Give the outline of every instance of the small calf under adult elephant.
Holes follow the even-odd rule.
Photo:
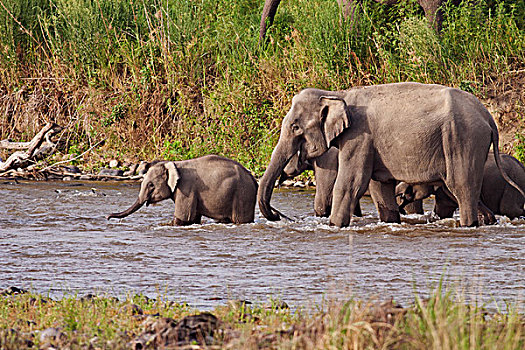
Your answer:
[[[304,159],[303,155],[299,153],[293,156],[285,167],[280,177],[280,182],[290,178],[296,177],[306,170],[314,170],[316,185],[316,191],[314,199],[314,212],[316,216],[323,217],[329,217],[332,204],[333,188],[337,177],[338,163],[338,156],[339,152],[337,148],[331,147],[329,150],[319,157],[309,160]],[[403,214],[424,214],[422,201],[415,201],[405,205],[403,209]],[[361,217],[362,213],[359,202],[357,202],[353,215]],[[380,214],[380,217],[385,216]]]
[[[518,190],[513,187],[504,179],[499,170],[491,151],[485,164],[484,171],[481,194],[481,203],[487,207],[493,214],[504,215],[512,219],[519,217],[525,216],[525,199]],[[450,218],[458,207],[456,201],[452,198],[439,186],[432,186],[424,184],[408,185],[410,184],[402,183],[396,187],[396,195],[400,197],[404,203],[408,203],[414,200],[425,198],[433,194],[435,195],[435,203],[434,212],[441,218]],[[515,158],[506,154],[501,154],[501,165],[506,174],[519,186],[525,190],[525,166]],[[482,212],[485,222],[490,221],[492,219]]]
[[[256,181],[249,171],[240,164],[232,160],[219,156],[209,155],[195,159],[173,162],[165,161],[157,162],[149,168],[142,182],[138,198],[130,208],[122,212],[110,214],[106,218],[123,218],[135,212],[145,204],[149,205],[167,199],[171,199],[175,202],[174,224],[183,225],[201,223],[201,216],[209,217],[223,223],[232,223],[239,224],[253,222],[257,189]]]
[[[382,220],[388,222],[400,222],[399,208],[395,199],[396,180],[411,183],[444,183],[458,201],[461,226],[478,226],[477,206],[480,197],[484,166],[490,146],[493,144],[495,160],[499,163],[498,141],[499,137],[496,125],[491,115],[479,100],[471,94],[457,89],[439,85],[414,83],[396,83],[352,88],[346,91],[328,91],[316,89],[305,89],[293,98],[291,108],[282,123],[280,136],[266,171],[260,182],[258,194],[260,212],[269,220],[277,220],[281,217],[269,206],[274,184],[289,160],[299,151],[308,159],[319,157],[333,146],[339,149],[339,169],[334,187],[330,223],[338,227],[348,226],[358,200],[369,186],[371,195],[383,215]]]

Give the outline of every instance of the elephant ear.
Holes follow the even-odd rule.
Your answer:
[[[324,134],[328,149],[330,146],[331,142],[347,128],[349,128],[351,124],[351,120],[347,105],[343,98],[334,96],[322,96],[319,98],[321,105],[321,123],[324,129]]]
[[[180,177],[180,175],[176,167],[174,162],[168,162],[164,165],[167,170],[168,177],[167,179],[167,183],[170,188],[172,192],[174,192],[176,188],[176,186]]]

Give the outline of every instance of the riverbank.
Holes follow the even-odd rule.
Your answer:
[[[292,310],[282,301],[274,300],[264,303],[252,303],[248,301],[232,301],[204,313],[193,309],[186,304],[169,301],[162,297],[151,299],[141,295],[130,296],[122,300],[113,297],[92,295],[78,296],[66,296],[59,300],[13,288],[5,289],[0,296],[0,348],[5,349],[37,348],[42,349],[95,349],[99,348],[128,349],[180,348],[187,349],[310,349],[342,348],[363,349],[369,348],[412,349],[448,348],[454,344],[476,349],[522,349],[525,345],[525,319],[523,315],[523,305],[506,305],[506,309],[490,313],[483,305],[465,302],[461,296],[438,287],[428,299],[415,296],[413,304],[402,306],[392,300],[384,302],[355,300],[339,301],[326,301],[321,305],[314,305],[310,308]]]
[[[257,176],[264,172],[279,134],[281,120],[289,108],[293,96],[306,86],[340,91],[356,86],[408,81],[440,84],[459,88],[477,95],[492,113],[500,129],[502,150],[525,161],[524,113],[525,107],[525,29],[523,1],[481,2],[475,6],[466,3],[459,7],[447,5],[442,32],[438,34],[429,28],[421,10],[411,1],[392,8],[366,1],[355,11],[356,22],[342,21],[336,0],[283,1],[264,43],[258,43],[258,28],[263,1],[206,0],[195,3],[179,0],[164,4],[157,1],[100,1],[95,3],[71,4],[62,1],[30,0],[23,8],[18,0],[5,0],[0,10],[2,16],[0,46],[0,140],[28,141],[50,120],[65,128],[60,135],[59,151],[41,166],[67,161],[94,175],[116,159],[124,172],[126,165],[157,159],[177,160],[193,158],[207,154],[217,154],[237,160]],[[0,158],[6,160],[7,154],[0,152]]]

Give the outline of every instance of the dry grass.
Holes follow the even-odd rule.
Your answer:
[[[258,0],[205,0],[198,2],[149,0],[131,1],[2,0],[0,8],[0,92],[0,139],[22,140],[31,138],[48,120],[67,127],[62,157],[81,153],[103,139],[104,145],[87,154],[82,165],[90,169],[103,166],[113,157],[125,162],[157,158],[180,159],[215,153],[236,159],[258,175],[263,172],[278,136],[280,122],[289,106],[292,96],[305,86],[339,90],[354,86],[411,80],[455,86],[471,91],[497,110],[501,109],[498,97],[503,92],[510,100],[505,106],[505,118],[499,123],[506,135],[506,151],[518,152],[524,141],[516,133],[523,133],[523,97],[512,73],[525,69],[524,3],[509,1],[447,9],[443,31],[439,36],[428,28],[423,16],[410,1],[391,10],[369,1],[357,10],[358,23],[340,21],[336,0],[294,0],[281,3],[274,25],[269,29],[267,43],[258,46],[258,25],[262,2]]]
[[[404,308],[392,301],[382,303],[351,300],[344,302],[330,302],[308,310],[291,310],[281,302],[273,301],[269,303],[248,305],[241,302],[230,302],[224,306],[218,306],[210,314],[204,314],[200,323],[190,325],[197,335],[185,348],[236,349],[522,349],[525,345],[525,320],[523,316],[523,305],[507,306],[507,310],[499,312],[487,312],[483,306],[467,303],[460,297],[454,297],[438,288],[428,300],[415,299],[413,305]],[[24,294],[0,297],[0,348],[5,349],[56,347],[60,348],[135,348],[139,346],[150,348],[155,344],[164,344],[168,349],[175,344],[174,328],[186,316],[200,313],[184,305],[176,304],[163,299],[153,300],[140,296],[130,297],[122,301],[108,297],[75,298],[67,296],[60,300],[54,300],[37,295]],[[52,337],[46,337],[41,334],[50,334],[50,330],[54,332]],[[205,333],[212,335],[214,339],[205,337]]]

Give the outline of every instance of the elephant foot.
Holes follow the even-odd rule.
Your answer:
[[[180,226],[186,226],[194,224],[201,224],[201,219],[199,216],[196,220],[192,221],[185,221],[178,218],[174,218],[173,223],[173,225]]]
[[[345,227],[349,226],[349,224],[350,220],[349,220],[346,222],[344,222],[341,220],[332,219],[332,217],[330,217],[329,226],[334,226],[342,228]]]
[[[400,214],[399,210],[395,210],[389,209],[381,205],[378,205],[378,207],[379,217],[380,221],[387,223],[401,223]]]
[[[475,220],[472,224],[468,225],[462,225],[460,226],[467,227],[479,227],[479,221],[477,220]]]

